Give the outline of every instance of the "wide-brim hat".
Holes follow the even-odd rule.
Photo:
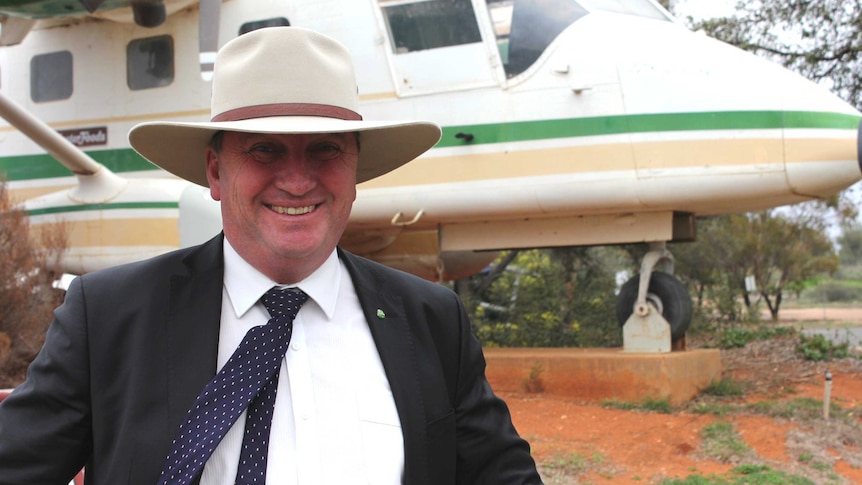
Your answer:
[[[357,184],[380,176],[414,159],[435,145],[440,138],[440,128],[434,123],[423,121],[365,121],[359,113],[359,96],[353,64],[348,50],[335,40],[311,30],[295,27],[268,27],[239,36],[226,44],[216,55],[212,85],[211,120],[207,122],[146,122],[133,127],[129,134],[130,145],[144,157],[159,167],[180,177],[206,187],[206,148],[217,131],[293,134],[360,132],[360,147],[357,174]]]

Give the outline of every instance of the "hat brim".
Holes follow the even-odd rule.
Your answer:
[[[344,120],[311,116],[283,116],[259,118],[228,122],[146,122],[133,127],[129,134],[130,145],[141,155],[159,167],[177,176],[202,186],[208,187],[206,172],[206,149],[213,135],[219,131],[230,131],[256,133],[302,134],[361,132],[361,142],[357,172],[357,183],[362,183],[387,173],[416,158],[434,146],[440,140],[441,132],[437,125],[429,122],[423,122]]]

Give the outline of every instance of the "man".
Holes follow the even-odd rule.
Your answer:
[[[145,261],[82,276],[72,284],[25,382],[0,405],[0,484],[65,483],[85,464],[88,484],[245,483],[248,473],[277,484],[532,484],[540,482],[527,444],[514,431],[506,405],[492,393],[484,376],[484,360],[462,305],[447,289],[336,249],[356,195],[356,184],[392,170],[432,147],[440,137],[439,127],[427,122],[368,122],[359,115],[356,83],[347,49],[325,36],[292,26],[255,30],[228,43],[216,58],[211,123],[144,123],[130,132],[132,146],[151,161],[174,174],[209,188],[222,207],[224,233],[205,244]],[[273,363],[272,371],[248,371],[264,361]],[[285,311],[273,307],[273,294],[283,299]],[[260,344],[255,332],[269,332]]]

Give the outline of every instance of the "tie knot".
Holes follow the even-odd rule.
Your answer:
[[[296,316],[300,307],[307,301],[308,295],[298,288],[274,287],[266,292],[262,298],[264,305],[272,317],[287,315],[292,319]]]

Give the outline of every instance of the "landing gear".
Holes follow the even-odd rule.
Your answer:
[[[692,307],[690,297],[685,287],[672,275],[662,272],[652,272],[646,299],[647,304],[659,312],[670,326],[672,342],[684,336],[692,318]],[[633,313],[636,306],[640,276],[635,276],[623,285],[618,296],[616,310],[618,320],[622,326]]]
[[[625,351],[642,352],[670,352],[672,345],[682,340],[692,318],[692,305],[690,296],[684,286],[671,275],[673,268],[673,258],[663,243],[653,243],[651,249],[643,258],[640,275],[633,277],[623,285],[618,296],[616,309],[618,321],[623,327],[623,343]],[[664,264],[666,271],[653,271],[659,263]]]

